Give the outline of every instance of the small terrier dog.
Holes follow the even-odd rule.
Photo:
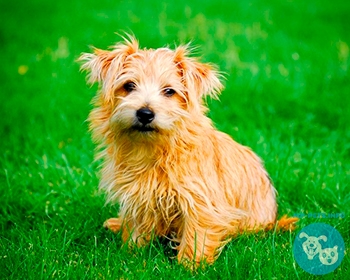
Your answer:
[[[107,192],[107,201],[120,203],[120,212],[118,217],[109,219],[104,223],[105,227],[115,232],[121,230],[123,242],[132,241],[141,246],[150,241],[153,234],[157,236],[164,236],[176,242],[179,262],[183,260],[193,261],[198,265],[202,260],[211,263],[215,260],[225,244],[241,231],[253,231],[275,227],[289,230],[297,219],[283,217],[280,221],[276,222],[276,192],[260,160],[250,149],[235,142],[227,135],[215,129],[210,119],[206,116],[207,108],[204,101],[205,96],[217,97],[223,87],[220,81],[220,75],[214,66],[202,63],[190,56],[189,46],[179,46],[174,51],[167,48],[151,49],[140,49],[137,40],[130,36],[110,50],[94,49],[94,53],[83,53],[79,59],[82,63],[81,69],[89,72],[88,83],[100,83],[99,91],[93,102],[95,106],[89,116],[90,126],[94,141],[99,144],[97,158],[103,158],[100,188]]]

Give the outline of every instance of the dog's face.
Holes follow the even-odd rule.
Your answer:
[[[143,138],[153,135],[171,133],[178,125],[189,121],[199,115],[203,115],[205,109],[202,100],[205,95],[216,96],[222,88],[217,72],[210,65],[201,63],[188,56],[187,47],[181,46],[174,51],[167,48],[162,48],[154,50],[139,49],[137,41],[133,38],[117,45],[110,51],[95,49],[94,54],[83,54],[80,59],[85,61],[81,68],[90,72],[89,83],[100,82],[100,89],[98,105],[104,107],[110,127],[120,133],[136,136],[141,134]]]
[[[327,237],[324,235],[318,236],[320,237],[313,236],[309,236],[304,232],[303,232],[298,236],[301,238],[306,238],[302,245],[304,251],[307,255],[309,260],[310,259],[313,259],[315,255],[317,255],[320,251],[322,248],[322,246],[319,241],[321,240],[325,242],[327,241]]]

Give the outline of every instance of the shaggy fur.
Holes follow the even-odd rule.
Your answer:
[[[260,160],[250,149],[235,142],[227,135],[215,129],[211,121],[205,114],[207,109],[203,101],[204,96],[217,97],[222,88],[218,73],[212,65],[201,63],[196,59],[189,56],[188,46],[181,46],[173,50],[166,48],[154,49],[140,49],[137,41],[131,37],[117,44],[108,51],[97,49],[92,54],[86,53],[81,56],[82,69],[89,72],[88,83],[100,82],[100,89],[93,103],[95,107],[89,117],[93,138],[99,145],[98,158],[103,158],[102,175],[100,186],[107,193],[109,202],[117,202],[120,206],[119,217],[107,220],[104,225],[114,231],[122,230],[122,238],[126,243],[129,239],[140,245],[147,243],[153,233],[157,236],[166,236],[177,242],[178,260],[187,259],[198,263],[203,260],[209,263],[213,262],[225,243],[242,230],[248,231],[273,227],[276,223],[276,192]],[[278,227],[288,229],[296,220],[284,218],[278,223]]]

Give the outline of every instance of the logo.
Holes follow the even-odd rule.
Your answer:
[[[345,251],[345,244],[343,238],[337,230],[328,224],[320,223],[313,223],[303,228],[297,235],[293,245],[293,249],[294,257],[299,266],[310,274],[319,275],[327,274],[335,270],[341,263],[343,259]]]

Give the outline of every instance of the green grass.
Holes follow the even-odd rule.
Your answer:
[[[101,226],[105,219],[116,215],[117,206],[104,206],[104,196],[98,192],[98,165],[92,161],[94,146],[87,131],[86,118],[91,107],[89,103],[97,88],[86,87],[84,74],[79,73],[79,66],[74,62],[81,52],[89,50],[89,45],[105,48],[119,39],[113,32],[131,31],[138,37],[143,47],[158,47],[191,41],[198,46],[204,61],[215,62],[226,75],[226,87],[219,101],[210,101],[210,115],[219,129],[228,133],[238,141],[253,148],[263,159],[279,193],[278,201],[280,214],[309,213],[345,213],[344,219],[321,219],[304,217],[299,224],[300,228],[314,222],[323,222],[332,225],[341,233],[348,249],[350,242],[350,131],[348,123],[350,119],[349,28],[350,1],[284,1],[170,1],[164,2],[128,1],[2,1],[0,12],[2,23],[0,31],[0,113],[0,279],[279,279],[316,279],[304,271],[293,260],[292,246],[296,233],[243,235],[230,242],[215,264],[193,274],[177,264],[172,251],[158,239],[146,248],[130,250],[121,244],[120,236],[104,231]],[[340,267],[323,279],[350,279],[350,261],[348,252]]]

